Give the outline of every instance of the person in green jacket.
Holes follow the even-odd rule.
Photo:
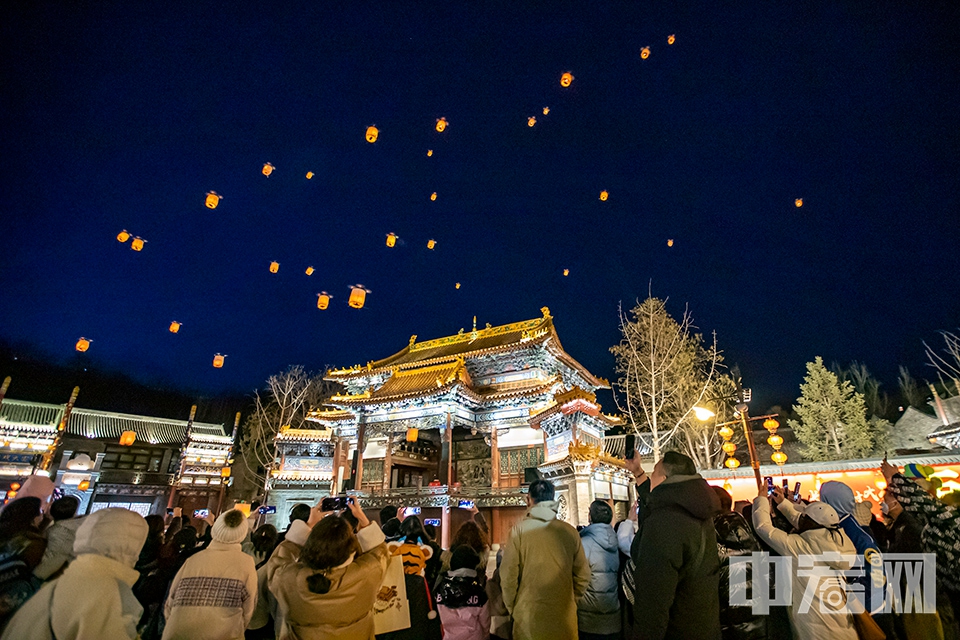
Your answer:
[[[500,568],[500,576],[504,602],[514,621],[513,640],[528,640],[544,638],[555,640],[578,640],[577,602],[585,593],[590,581],[591,573],[578,533],[575,528],[557,518],[558,504],[555,500],[555,488],[550,481],[538,480],[530,484],[527,500],[529,510],[525,518],[512,529]]]

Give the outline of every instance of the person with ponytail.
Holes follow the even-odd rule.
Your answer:
[[[312,511],[306,526],[311,530],[305,539],[291,528],[284,542],[300,546],[298,560],[288,556],[282,559],[270,576],[269,589],[278,602],[278,610],[282,618],[278,623],[280,640],[291,638],[306,640],[337,638],[356,640],[374,640],[373,608],[385,573],[389,553],[380,527],[372,526],[356,498],[352,498],[348,509],[360,527],[355,536],[351,522],[335,514],[321,512],[318,504]]]

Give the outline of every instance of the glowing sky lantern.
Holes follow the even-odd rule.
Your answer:
[[[803,206],[803,199],[801,198],[797,198],[795,201],[795,207],[799,208]]]
[[[650,55],[650,47],[643,47],[640,53],[640,57],[643,59],[647,59]]]
[[[575,77],[569,72],[564,72],[560,78],[560,85],[563,87],[570,87]]]
[[[563,269],[563,276],[569,276],[569,270],[570,269],[567,268]]]
[[[446,128],[448,124],[445,118],[446,117],[442,117],[436,121],[436,132],[443,132]]]
[[[602,201],[607,201],[609,196],[608,191],[604,190],[600,192],[599,199]]]
[[[135,443],[136,439],[136,431],[129,430],[122,433],[119,440],[119,444],[123,446],[131,446]]]
[[[134,237],[131,243],[131,249],[138,252],[142,250],[146,241],[139,237]]]
[[[674,240],[672,239],[668,239],[667,241],[667,245],[668,247],[672,247],[674,244]]]
[[[178,333],[181,327],[182,326],[180,322],[176,321],[172,321],[169,326],[169,332],[174,333],[174,334]]]
[[[309,276],[313,274],[315,270],[312,266],[308,266],[305,271],[305,273],[308,277]]]
[[[427,247],[430,251],[434,249],[436,245],[436,241],[432,239],[431,239],[427,241]]]
[[[430,196],[430,200],[432,201],[436,201],[437,197],[437,193],[435,192],[433,192]]]
[[[324,291],[318,294],[317,309],[324,310],[328,308],[330,300],[332,297],[331,295]]]
[[[394,233],[388,233],[386,237],[386,246],[390,248],[394,247],[398,238]]]
[[[529,127],[533,127],[536,123],[536,118],[532,116],[530,117],[529,117],[527,122],[528,126]]]
[[[314,175],[315,174],[311,171],[308,171],[306,174],[306,179],[311,180]]]
[[[674,34],[670,34],[669,36],[668,34],[667,41],[668,45],[670,45],[674,44],[675,40],[675,36]]]
[[[206,193],[205,201],[205,205],[207,208],[214,209],[218,206],[219,202],[223,197],[213,191]]]
[[[547,107],[545,106],[542,111],[543,115],[545,115],[549,114],[550,110],[549,107]]]
[[[428,149],[427,153],[427,157],[432,157],[433,153],[433,151],[432,149]]]
[[[356,309],[360,309],[364,306],[366,295],[370,290],[366,289],[363,285],[358,284],[350,286],[351,292],[348,301],[349,306]]]
[[[270,263],[269,267],[269,271],[274,274],[278,272],[280,266],[278,262],[274,261]]]
[[[117,240],[122,243],[125,243],[131,236],[131,234],[125,230],[122,230],[117,236]]]
[[[461,288],[461,284],[460,282],[456,282],[455,285],[455,289],[459,290]]]
[[[368,143],[374,143],[377,141],[379,132],[375,125],[371,125],[366,129],[365,138]]]
[[[268,162],[263,165],[262,171],[263,175],[269,177],[273,172],[275,168],[271,163]]]
[[[81,337],[77,342],[75,346],[76,351],[81,352],[86,352],[89,348],[91,341],[83,337]]]
[[[213,359],[213,368],[222,368],[224,364],[224,360],[226,356],[216,353]]]

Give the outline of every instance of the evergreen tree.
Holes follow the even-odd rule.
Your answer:
[[[859,458],[871,453],[874,445],[874,438],[866,417],[866,408],[863,397],[848,380],[842,381],[824,366],[822,358],[818,356],[814,362],[807,363],[807,374],[801,388],[801,395],[794,409],[800,419],[787,421],[803,447],[803,453],[807,458],[816,461]]]

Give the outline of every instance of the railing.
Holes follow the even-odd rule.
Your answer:
[[[442,485],[436,486],[410,487],[356,491],[347,491],[348,495],[366,498],[387,496],[400,498],[409,497],[459,496],[465,497],[502,496],[525,494],[528,490],[527,486],[517,487],[500,487],[496,488],[472,486],[462,487]]]

